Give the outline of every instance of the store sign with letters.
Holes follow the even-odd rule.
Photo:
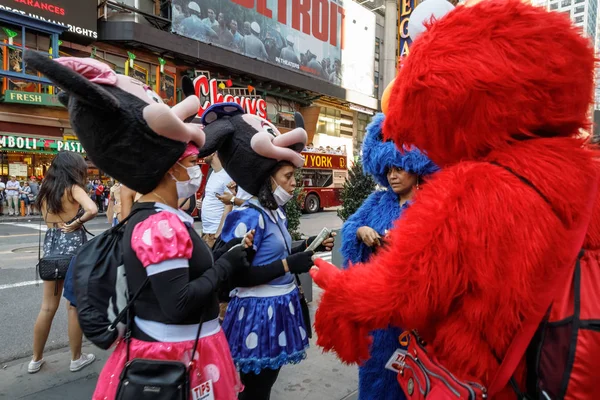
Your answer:
[[[78,39],[83,42],[88,42],[97,39],[97,8],[98,4],[97,0],[0,0],[0,10],[9,12],[39,20],[56,24],[61,25],[67,28],[66,34]]]
[[[346,156],[340,155],[335,155],[323,154],[303,152],[302,154],[305,158],[304,168],[332,169],[343,169],[347,168],[347,160]]]
[[[0,151],[7,150],[14,151],[54,153],[61,151],[70,151],[84,154],[85,151],[78,140],[63,140],[60,138],[49,138],[33,137],[10,135],[4,135],[0,134]]]
[[[198,115],[201,116],[208,107],[214,104],[226,102],[234,102],[240,105],[247,113],[257,115],[262,118],[267,118],[267,103],[263,98],[256,96],[257,97],[234,96],[230,94],[223,94],[218,92],[218,85],[216,79],[208,79],[208,77],[204,75],[200,75],[194,79],[194,86],[196,94],[201,101],[201,103]]]
[[[4,102],[11,103],[51,106],[60,107],[64,107],[59,101],[57,96],[43,93],[28,92],[9,90],[4,91]]]

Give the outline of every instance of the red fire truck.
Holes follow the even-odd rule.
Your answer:
[[[303,208],[306,213],[314,213],[319,211],[324,208],[333,207],[341,205],[340,196],[340,192],[348,176],[347,156],[343,155],[325,154],[310,152],[302,152],[305,159],[305,163],[302,169],[302,182],[304,194]]]

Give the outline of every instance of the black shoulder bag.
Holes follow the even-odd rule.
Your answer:
[[[118,317],[117,322],[125,312],[127,316],[127,329],[124,339],[126,343],[126,364],[120,376],[120,380],[115,400],[188,400],[190,396],[190,371],[197,349],[204,316],[204,312],[201,316],[191,355],[190,361],[187,365],[179,361],[146,359],[136,358],[130,361],[130,350],[132,315],[131,311],[133,304],[140,294],[145,286],[150,283],[147,277],[138,290]],[[112,324],[116,325],[116,321]]]
[[[40,279],[46,281],[54,281],[55,285],[54,296],[58,295],[58,281],[65,279],[70,263],[74,255],[72,254],[58,254],[41,257],[41,230],[42,220],[46,221],[43,217],[40,221],[38,248],[38,261],[37,268]],[[51,249],[55,248],[56,235],[53,235]]]

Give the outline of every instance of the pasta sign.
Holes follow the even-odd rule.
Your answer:
[[[398,49],[399,53],[399,57],[402,58],[409,54],[409,47],[412,42],[408,32],[408,25],[412,12],[414,8],[414,0],[400,0],[399,17],[399,44]]]
[[[195,92],[201,102],[198,114],[200,117],[207,108],[214,104],[226,102],[234,102],[240,105],[247,113],[256,115],[267,120],[267,104],[265,100],[259,97],[234,96],[229,94],[224,95],[218,92],[218,85],[216,79],[209,79],[205,75],[201,75],[194,79]]]

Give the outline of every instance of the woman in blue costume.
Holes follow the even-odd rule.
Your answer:
[[[296,116],[296,128],[282,136],[267,120],[245,113],[235,104],[224,103],[210,107],[202,117],[208,142],[203,151],[207,153],[217,151],[225,169],[238,185],[253,196],[226,217],[218,243],[234,243],[250,233],[253,237],[254,254],[248,271],[242,271],[233,277],[229,285],[233,288],[222,328],[228,340],[230,349],[245,388],[239,396],[239,400],[268,400],[282,365],[300,363],[305,357],[309,342],[309,321],[304,320],[299,292],[293,274],[307,273],[313,264],[313,251],[305,251],[315,238],[293,244],[287,229],[287,221],[284,209],[285,204],[292,199],[296,185],[295,170],[304,163],[299,153],[307,143],[301,115]],[[334,240],[330,236],[316,251],[332,250]]]
[[[363,166],[364,172],[373,176],[379,185],[384,186],[386,190],[377,191],[371,194],[357,211],[344,224],[342,230],[342,252],[345,268],[357,263],[366,262],[379,246],[384,245],[386,232],[392,227],[412,201],[416,191],[423,182],[425,177],[433,173],[439,168],[416,148],[400,153],[393,142],[382,142],[383,114],[377,114],[367,128],[367,133],[363,146]],[[388,360],[399,346],[398,337],[403,330],[395,327],[372,332],[373,340],[370,353],[371,358],[359,368],[359,400],[396,400],[406,398],[397,381],[397,373],[384,369]]]

